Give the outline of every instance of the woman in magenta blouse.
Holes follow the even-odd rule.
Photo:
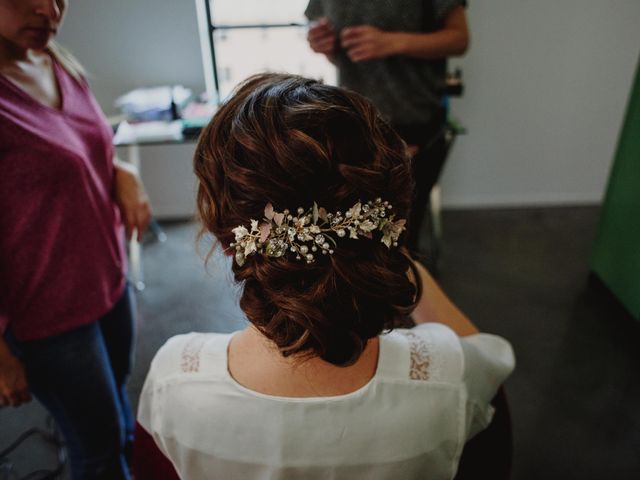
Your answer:
[[[55,417],[66,439],[74,479],[129,479],[124,453],[132,439],[132,417],[125,387],[131,364],[134,324],[132,300],[125,279],[124,231],[142,233],[150,220],[150,206],[137,173],[115,159],[111,131],[84,78],[82,68],[68,53],[51,41],[61,24],[68,0],[0,0],[0,335],[0,405],[21,405],[35,395]]]

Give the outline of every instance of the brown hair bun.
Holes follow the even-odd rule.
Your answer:
[[[262,219],[265,205],[270,202],[277,211],[308,208],[315,202],[329,212],[344,211],[359,201],[365,202],[379,197],[390,202],[397,219],[408,218],[413,187],[405,144],[381,117],[371,102],[356,93],[297,76],[277,74],[262,74],[248,78],[221,107],[200,137],[194,160],[195,172],[199,180],[197,205],[204,232],[210,232],[226,247],[235,240],[232,229],[239,225],[248,225],[251,219]],[[408,281],[407,272],[414,267],[403,248],[387,248],[378,238],[352,240],[345,237],[339,239],[333,255],[322,255],[313,263],[299,262],[286,255],[279,258],[251,255],[242,266],[233,264],[234,277],[245,286],[239,303],[249,320],[287,356],[295,354],[317,355],[335,365],[349,365],[358,359],[368,340],[393,327],[397,318],[413,310],[419,287]]]

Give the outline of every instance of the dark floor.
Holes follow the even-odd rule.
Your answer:
[[[510,210],[445,211],[444,216],[444,241],[438,269],[440,282],[453,299],[483,330],[503,335],[512,342],[517,355],[517,370],[506,386],[513,416],[515,444],[514,480],[542,479],[621,480],[640,478],[640,348],[640,324],[633,320],[597,282],[588,282],[588,260],[599,213],[595,207]],[[243,320],[237,306],[238,291],[230,285],[227,259],[213,256],[206,275],[201,260],[195,253],[195,228],[189,223],[165,224],[168,242],[146,245],[144,255],[147,289],[138,296],[139,324],[135,370],[130,381],[130,394],[135,403],[152,355],[167,338],[177,333],[195,330],[231,331],[242,326]],[[43,424],[44,413],[36,403],[16,410],[0,409],[0,450],[25,427]],[[49,447],[36,439],[23,446],[13,457],[22,474],[54,463]]]
[[[640,348],[640,324],[632,319],[603,288],[588,282],[588,259],[597,224],[598,208],[563,208],[559,209],[445,212],[445,242],[439,280],[455,302],[484,330],[503,335],[512,342],[517,356],[517,369],[507,386],[514,423],[515,449],[514,480],[543,479],[617,480],[640,478]]]

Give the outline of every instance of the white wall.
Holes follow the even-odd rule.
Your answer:
[[[460,138],[451,155],[442,180],[444,205],[464,206],[584,203],[600,201],[605,187],[640,47],[640,3],[636,0],[536,0],[478,0],[470,2],[468,13],[472,37],[471,49],[464,59],[452,62],[463,66],[467,88],[465,96],[454,103],[455,115],[469,128],[469,135]]]
[[[446,167],[442,181],[444,206],[508,206],[599,202],[604,190],[640,46],[640,2],[636,0],[479,0],[471,1],[468,13],[473,42],[468,56],[451,63],[463,66],[467,89],[464,98],[454,101],[455,115],[469,128],[469,134],[459,138]],[[113,100],[122,93],[137,86],[180,83],[201,92],[204,88],[194,0],[74,0],[59,39],[78,56],[93,75],[92,86],[106,113],[113,113]],[[190,169],[192,146],[168,148],[143,148],[143,175],[159,217],[189,215],[193,209]]]

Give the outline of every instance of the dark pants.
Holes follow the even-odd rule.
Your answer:
[[[25,366],[31,391],[49,411],[57,423],[65,439],[74,480],[130,479],[124,453],[133,440],[134,421],[125,386],[132,364],[132,352],[134,328],[134,306],[130,290],[128,286],[119,300],[105,316],[90,324],[59,335],[36,341],[20,342],[12,338],[6,338]]]
[[[429,201],[431,190],[440,176],[448,151],[448,146],[445,135],[446,113],[443,109],[435,117],[433,123],[426,125],[395,125],[396,130],[408,145],[414,145],[418,147],[418,151],[412,159],[412,170],[415,184],[412,209],[408,222],[407,248],[413,253],[418,252],[419,238]]]

